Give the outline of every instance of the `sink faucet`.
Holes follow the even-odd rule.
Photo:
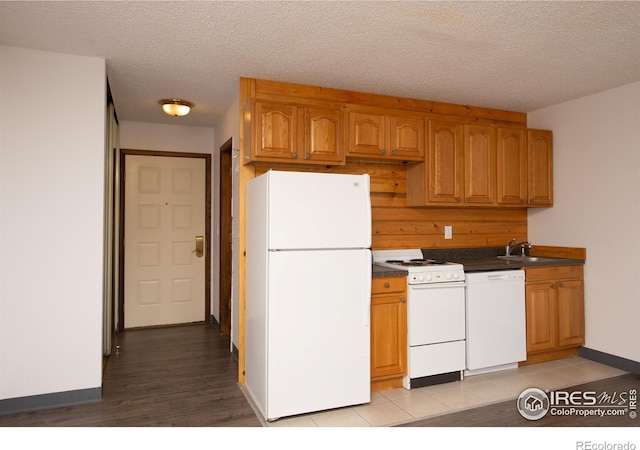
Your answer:
[[[512,256],[510,255],[511,249],[511,244],[517,240],[514,238],[509,241],[509,242],[505,247],[505,256]]]
[[[513,248],[515,248],[519,246],[521,247],[521,256],[526,256],[525,252],[525,248],[531,249],[531,243],[528,241],[524,241],[514,245]]]

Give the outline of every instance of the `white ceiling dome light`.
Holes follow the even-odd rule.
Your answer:
[[[179,99],[172,98],[168,99],[163,99],[158,102],[162,105],[163,110],[167,115],[178,116],[183,116],[187,115],[194,106],[194,104],[188,101],[183,100]]]

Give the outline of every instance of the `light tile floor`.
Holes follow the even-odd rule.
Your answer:
[[[622,370],[579,357],[573,357],[548,362],[524,366],[514,369],[465,377],[463,381],[449,383],[409,390],[402,388],[373,393],[369,404],[337,409],[285,418],[265,424],[270,427],[370,427],[389,426],[449,413],[517,398],[524,389],[531,387],[543,389],[559,389],[587,382],[603,379],[628,373]]]

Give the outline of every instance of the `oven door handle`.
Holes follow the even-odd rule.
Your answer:
[[[412,289],[421,290],[425,289],[448,288],[465,288],[465,282],[445,282],[443,283],[420,284],[418,285],[414,284],[409,286]]]

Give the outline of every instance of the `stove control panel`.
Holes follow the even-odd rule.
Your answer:
[[[408,284],[424,284],[448,282],[460,282],[465,280],[463,269],[451,268],[452,270],[429,271],[423,272],[410,272],[408,276]]]

